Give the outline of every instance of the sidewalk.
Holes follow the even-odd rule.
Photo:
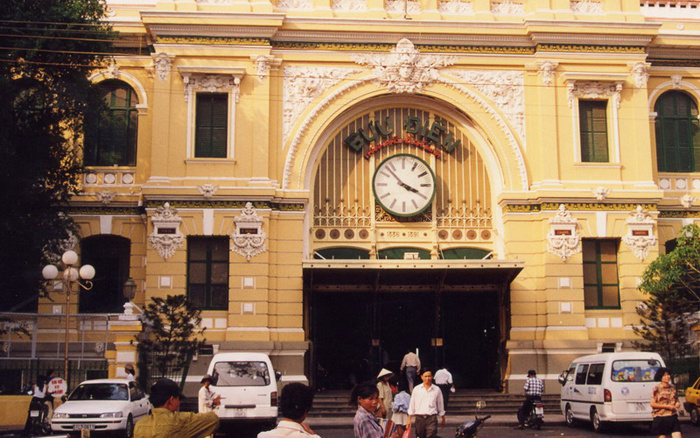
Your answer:
[[[315,417],[309,418],[305,421],[314,429],[324,429],[349,428],[353,427],[353,417]],[[503,426],[517,426],[517,419],[515,413],[511,415],[506,415],[500,414],[491,416],[487,421],[487,424]],[[446,427],[454,429],[465,422],[472,420],[473,416],[452,416],[447,415]],[[564,417],[561,413],[554,413],[548,415],[545,411],[544,424],[549,425],[566,425]]]

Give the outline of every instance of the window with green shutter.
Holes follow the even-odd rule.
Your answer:
[[[579,100],[579,107],[580,132],[581,148],[581,162],[609,162],[608,143],[607,112],[607,101]]]
[[[228,105],[229,95],[226,93],[197,93],[196,106],[195,158],[227,158],[228,131]]]
[[[656,103],[655,108],[657,115],[655,123],[658,170],[664,172],[693,172],[700,171],[700,123],[698,119],[698,107],[694,100],[684,92],[678,91],[669,91],[660,96]]]
[[[620,309],[619,286],[617,263],[617,253],[618,241],[614,239],[582,239],[583,251],[584,293],[585,309]]]
[[[188,237],[188,263],[187,290],[188,298],[201,309],[218,310],[228,310],[229,247],[229,240],[227,236],[217,237]]]

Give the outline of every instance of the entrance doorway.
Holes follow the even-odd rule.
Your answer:
[[[398,373],[403,355],[409,351],[418,351],[423,366],[435,369],[448,364],[458,388],[496,388],[500,380],[499,353],[501,334],[499,295],[496,291],[400,292],[361,292],[355,291],[312,292],[310,298],[310,314],[313,367],[316,387],[328,389],[350,389],[354,383],[375,378],[381,368],[386,368]]]

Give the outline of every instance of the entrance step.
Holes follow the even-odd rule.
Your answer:
[[[504,394],[486,390],[458,390],[450,396],[446,416],[471,416],[477,413],[477,402],[482,402],[483,406],[479,411],[479,415],[515,414],[523,402],[524,396],[519,394]],[[311,411],[309,413],[309,417],[353,417],[357,408],[349,404],[350,391],[324,391],[316,393]],[[544,394],[543,399],[545,412],[560,413],[560,396],[556,394]]]

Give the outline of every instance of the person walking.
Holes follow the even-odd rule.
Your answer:
[[[210,375],[205,375],[200,382],[202,385],[198,393],[198,412],[201,413],[212,412],[219,405],[221,397],[215,393],[210,389],[210,385],[214,382]]]
[[[452,374],[449,371],[448,366],[444,366],[444,367],[437,371],[434,377],[434,381],[435,385],[439,387],[442,392],[445,410],[449,409],[448,408],[450,392],[454,390],[454,386]]]
[[[393,375],[393,373],[386,369],[382,369],[377,376],[378,381],[377,384],[378,394],[380,403],[379,404],[378,416],[384,418],[388,423],[391,419],[392,413],[391,405],[392,407],[393,396],[391,387],[389,380]]]
[[[219,416],[213,412],[203,413],[179,412],[180,402],[183,397],[177,384],[169,379],[159,379],[151,386],[149,399],[154,407],[151,413],[141,418],[136,424],[134,431],[134,438],[202,438],[213,434],[219,427]]]
[[[526,420],[532,407],[532,399],[541,398],[544,391],[544,385],[541,379],[537,378],[535,369],[528,370],[527,378],[524,386],[525,400],[517,412],[518,424],[514,429],[523,429]]]
[[[444,404],[442,393],[438,387],[432,384],[433,377],[431,369],[424,369],[421,374],[422,384],[415,387],[411,397],[408,412],[408,423],[411,424],[412,417],[415,417],[415,434],[416,438],[434,438],[437,434],[438,425],[437,418],[441,416],[441,426],[444,427],[446,423]]]
[[[299,382],[293,382],[284,386],[281,393],[279,404],[280,413],[282,417],[276,428],[269,431],[259,433],[257,438],[320,438],[308,425],[303,423],[310,411],[315,393],[313,389]]]
[[[127,363],[124,367],[124,368],[126,375],[126,380],[130,382],[136,381],[135,380],[135,368],[133,364],[131,363]]]
[[[379,408],[379,392],[377,386],[371,382],[364,382],[356,385],[351,392],[350,404],[358,407],[353,422],[354,438],[384,438],[385,432],[381,426],[378,418],[376,414]],[[398,438],[398,434],[395,432],[389,436],[392,438]]]
[[[402,437],[407,427],[411,427],[408,421],[408,411],[411,397],[404,389],[405,383],[400,383],[398,387],[402,389],[396,395],[392,404],[392,421],[396,424],[399,437]]]
[[[400,366],[400,370],[405,373],[406,380],[408,384],[408,392],[412,393],[414,387],[415,381],[417,374],[420,369],[421,365],[420,360],[417,354],[413,353],[412,351],[408,351],[408,352],[403,358],[402,362]]]
[[[650,405],[652,409],[653,424],[650,432],[660,438],[666,438],[669,434],[673,438],[681,438],[682,434],[679,420],[678,419],[678,410],[681,405],[679,401],[675,387],[671,382],[672,378],[669,369],[661,366],[655,374],[655,381],[660,382],[653,388]]]

